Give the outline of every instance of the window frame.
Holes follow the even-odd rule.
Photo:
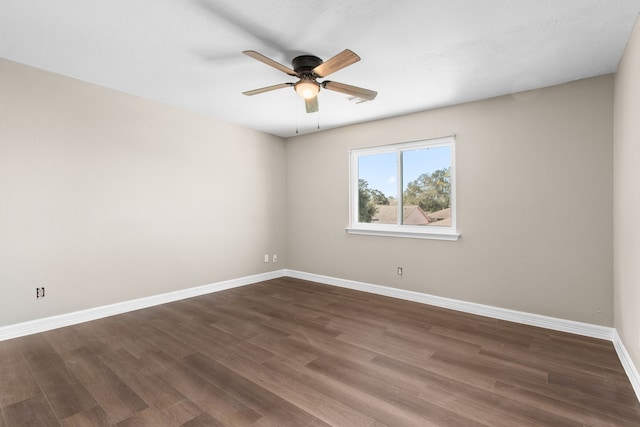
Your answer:
[[[455,135],[449,136],[376,146],[360,148],[353,148],[349,150],[349,226],[345,228],[348,234],[411,238],[457,241],[460,235],[457,230],[456,223],[456,179],[455,156]],[[396,224],[365,223],[359,222],[359,169],[359,160],[360,156],[391,153],[396,153],[397,157],[398,207],[398,218],[402,218],[403,202],[403,173],[401,152],[410,150],[439,147],[450,146],[450,194],[451,226],[427,226]]]

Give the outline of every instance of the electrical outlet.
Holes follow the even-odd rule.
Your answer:
[[[267,263],[269,262],[269,256],[270,255],[266,254],[264,256],[264,262]]]
[[[272,258],[272,262],[276,263],[278,259],[278,258],[277,254],[273,254]]]
[[[45,287],[37,287],[36,290],[36,297],[37,299],[46,297],[45,296]]]
[[[398,276],[402,276],[403,274],[403,267],[397,267],[397,274]]]

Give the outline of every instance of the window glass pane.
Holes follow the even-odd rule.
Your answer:
[[[402,151],[403,207],[403,224],[409,225],[432,226],[451,226],[450,196],[451,190],[450,170],[451,155],[450,146],[444,146]]]
[[[359,198],[358,217],[358,222],[374,223],[397,224],[397,200],[398,184],[397,153],[387,153],[368,155],[362,155],[358,157],[358,194]]]

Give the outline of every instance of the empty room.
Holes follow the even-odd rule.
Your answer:
[[[0,0],[0,426],[312,426],[640,426],[640,0],[474,1],[115,0]]]

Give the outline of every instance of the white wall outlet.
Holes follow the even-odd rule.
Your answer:
[[[403,274],[403,267],[397,267],[397,274],[398,276],[402,276]]]
[[[272,258],[272,262],[276,263],[278,259],[278,258],[277,254],[273,254]]]
[[[264,256],[264,262],[267,263],[269,262],[269,256],[270,255],[266,254]]]

